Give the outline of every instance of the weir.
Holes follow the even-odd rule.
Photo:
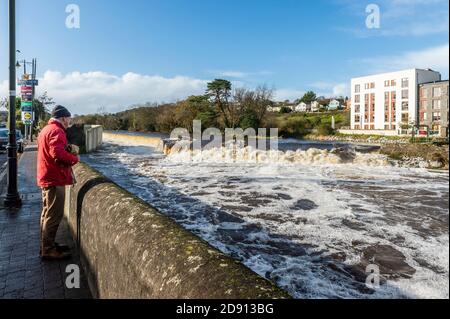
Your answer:
[[[79,247],[82,262],[93,296],[97,298],[124,298],[129,299],[152,298],[185,298],[214,299],[218,298],[235,299],[260,299],[291,298],[288,294],[269,281],[261,277],[237,261],[225,255],[130,193],[121,188],[87,165],[80,163],[73,170],[78,183],[66,189],[65,215],[71,232]]]

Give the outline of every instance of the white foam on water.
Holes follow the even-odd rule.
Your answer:
[[[236,153],[223,149],[198,153],[187,151],[176,152],[165,158],[151,150],[111,145],[108,150],[89,156],[88,162],[163,212],[219,249],[242,261],[256,272],[271,279],[297,298],[448,298],[449,280],[448,191],[448,173],[433,173],[423,169],[398,167],[383,156],[376,154],[357,154],[349,163],[330,151],[316,150],[289,152],[268,151],[264,153],[247,148]],[[403,254],[407,264],[416,270],[409,279],[389,279],[378,289],[368,292],[345,272],[348,267],[356,266],[361,262],[364,249],[378,245],[389,246]],[[331,254],[344,254],[343,260],[329,259]],[[218,212],[226,212],[226,218]]]

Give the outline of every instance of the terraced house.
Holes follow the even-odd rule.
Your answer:
[[[410,133],[412,127],[417,125],[419,121],[418,103],[419,99],[419,85],[426,83],[441,81],[441,73],[432,70],[414,69],[410,69],[401,71],[367,76],[351,79],[352,96],[351,117],[351,129],[360,134],[401,135]]]

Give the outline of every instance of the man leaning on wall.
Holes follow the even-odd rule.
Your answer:
[[[65,107],[58,105],[52,111],[52,117],[49,121],[47,126],[41,131],[38,137],[37,182],[42,191],[43,206],[40,223],[41,245],[40,257],[45,260],[65,259],[70,257],[69,247],[59,244],[55,242],[56,235],[64,213],[65,191],[65,186],[74,184],[74,180],[72,167],[79,162],[79,150],[77,146],[68,144],[65,130],[69,127],[71,119],[71,114]]]

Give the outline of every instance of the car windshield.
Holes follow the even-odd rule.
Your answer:
[[[21,131],[16,131],[16,139],[22,139],[22,135]]]
[[[4,138],[8,137],[8,131],[6,130],[0,130],[0,138]]]

